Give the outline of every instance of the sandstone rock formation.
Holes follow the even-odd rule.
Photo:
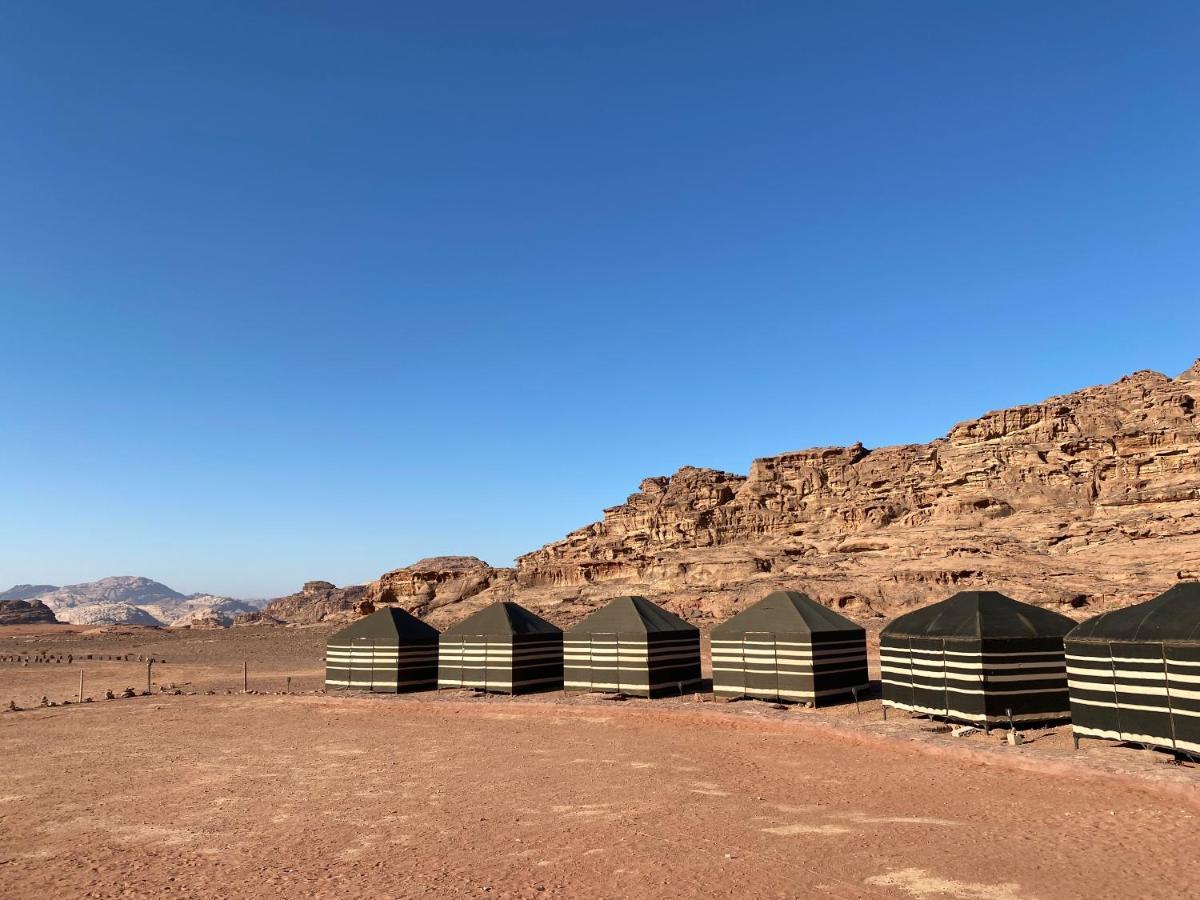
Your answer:
[[[497,599],[515,599],[561,625],[570,625],[615,594],[645,594],[704,626],[781,587],[796,588],[868,624],[962,589],[989,587],[1081,617],[1153,596],[1180,578],[1200,576],[1200,361],[1174,380],[1151,370],[1034,404],[990,413],[957,426],[928,444],[865,449],[861,444],[790,452],[755,460],[746,475],[690,467],[645,481],[624,503],[605,510],[603,519],[519,558],[515,569],[494,568],[472,557],[440,557],[390,572],[362,590],[374,603],[397,603],[442,627]],[[323,591],[286,598],[267,607],[270,614],[293,621],[319,621],[323,609],[349,610],[354,600],[326,601],[318,596],[338,590],[323,582]]]
[[[0,599],[0,625],[53,624],[58,621],[52,610],[36,598],[31,600],[11,599]]]
[[[149,606],[144,608],[173,627],[230,627],[238,616],[258,612],[253,606],[243,601],[209,595],[194,595],[182,603],[174,606],[170,611]]]
[[[261,611],[253,611],[255,612],[240,613],[234,616],[233,626],[272,625],[279,625],[284,624],[283,620],[277,618]]]
[[[606,510],[603,520],[518,559],[518,586],[526,593],[553,588],[589,595],[600,585],[642,590],[700,618],[725,617],[743,603],[781,585],[799,586],[823,601],[862,617],[888,615],[963,588],[995,587],[1032,602],[1084,612],[1146,598],[1200,568],[1200,362],[1174,380],[1149,371],[1028,406],[999,411],[955,426],[948,435],[928,444],[866,449],[862,445],[806,450],[755,460],[747,476],[687,467],[669,478],[648,479],[624,504]]]
[[[310,581],[305,583],[300,592],[273,600],[261,610],[266,616],[286,622],[305,624],[320,622],[336,615],[351,613],[362,599],[366,599],[367,588],[364,584],[339,588],[327,581]]]
[[[474,556],[430,557],[406,567],[389,572],[368,586],[368,597],[376,605],[398,605],[436,625],[444,621],[448,624],[462,617],[457,609],[446,610],[451,607],[460,607],[465,602],[486,592],[492,603],[500,592],[507,595],[515,585],[515,572],[511,569],[496,569]]]
[[[63,622],[81,625],[135,625],[158,626],[163,623],[141,608],[127,603],[113,602],[100,602],[66,607],[56,612],[58,619]]]

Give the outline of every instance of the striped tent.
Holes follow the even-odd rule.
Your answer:
[[[440,638],[438,654],[438,687],[474,688],[483,691],[513,694],[563,688],[563,635],[560,629],[515,603],[498,601],[443,632]]]
[[[615,599],[564,634],[564,685],[567,690],[616,692],[649,697],[678,693],[697,687],[701,680],[700,634],[698,629],[672,613],[639,596],[626,596]]]
[[[1066,647],[1073,728],[1076,736],[1100,737],[1143,744],[1200,756],[1200,581],[1178,584],[1153,600],[1098,616],[1081,624],[1066,637]]]
[[[402,609],[388,607],[366,616],[329,637],[326,652],[326,689],[351,689],[393,693],[437,688],[438,631]]]
[[[711,635],[714,694],[720,696],[753,698],[787,702],[816,702],[825,698],[865,688],[869,685],[865,629],[797,591],[776,591],[713,629]]]
[[[944,601],[896,618],[882,630],[880,638],[881,675],[884,706],[988,726],[1007,723],[1009,710],[1015,722],[1053,721],[1070,718],[1063,636],[1076,625],[1071,619],[1052,611],[1013,600],[1001,593],[989,592],[961,592]]]

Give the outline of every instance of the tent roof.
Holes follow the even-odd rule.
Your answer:
[[[1181,582],[1157,597],[1143,603],[1099,615],[1080,624],[1070,635],[1071,639],[1091,640],[1200,642],[1200,582]]]
[[[514,602],[497,602],[468,617],[442,633],[449,635],[501,635],[508,636],[546,634],[561,634],[561,630],[552,624]]]
[[[438,630],[398,607],[386,607],[355,621],[345,628],[330,636],[329,641],[359,638],[369,638],[408,641],[429,640],[437,640]]]
[[[896,618],[882,629],[881,635],[942,638],[1030,638],[1061,637],[1075,627],[1074,621],[1056,612],[1021,602],[995,591],[969,591],[958,593],[947,599]]]
[[[802,593],[794,591],[776,591],[712,629],[712,635],[739,634],[748,632],[813,633],[839,632],[862,633],[864,629],[847,618],[833,611]]]
[[[614,599],[604,607],[596,611],[568,631],[571,633],[635,633],[698,632],[697,628],[665,609],[640,596],[623,596]]]

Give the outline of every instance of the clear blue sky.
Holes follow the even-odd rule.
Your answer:
[[[1153,368],[1175,375],[1200,355],[1200,9],[1196,3],[555,3],[3,3],[0,14],[0,582],[69,582],[142,573],[183,590],[261,597],[288,593],[308,578],[357,583],[426,555],[464,553],[501,564],[596,518],[648,477],[688,464],[746,471],[753,457],[814,445],[924,441],[979,413]]]

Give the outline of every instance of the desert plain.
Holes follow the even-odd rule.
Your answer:
[[[556,692],[512,698],[453,691],[394,696],[322,692],[324,645],[330,626],[205,629],[84,628],[61,626],[8,626],[0,636],[0,657],[46,655],[64,662],[0,662],[0,704],[22,707],[0,715],[5,775],[0,794],[0,896],[311,897],[339,896],[854,897],[970,898],[1177,897],[1192,895],[1200,878],[1200,770],[1174,765],[1167,755],[1094,740],[1073,751],[1067,726],[1025,732],[1029,743],[1009,747],[998,733],[960,738],[932,732],[926,719],[882,715],[877,698],[812,710],[750,701],[714,702],[705,694],[651,701]],[[90,703],[76,703],[80,669]],[[146,697],[147,665],[136,657],[157,658]]]

